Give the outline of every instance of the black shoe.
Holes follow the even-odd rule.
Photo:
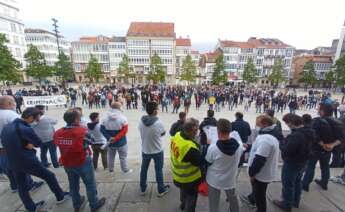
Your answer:
[[[309,186],[302,186],[302,188],[305,192],[309,192]]]
[[[286,207],[283,202],[284,201],[277,200],[273,200],[272,203],[279,208],[285,212],[290,212],[292,211],[291,207]]]
[[[81,196],[81,203],[79,207],[74,209],[74,212],[80,212],[84,205],[85,201],[85,196]]]
[[[319,185],[323,190],[328,190],[328,186],[326,184],[322,183],[322,181],[318,179],[315,179],[315,183]]]
[[[71,197],[70,193],[68,192],[64,192],[62,198],[58,200],[57,200],[56,204],[58,205],[61,204],[66,201],[70,199]]]
[[[36,207],[35,211],[40,211],[45,205],[45,201],[42,201],[35,203],[35,209]]]
[[[249,197],[244,195],[240,195],[240,199],[244,202],[249,206],[253,208],[257,207],[256,206],[255,203],[251,201]]]
[[[91,209],[91,212],[96,212],[101,208],[103,207],[106,201],[106,198],[104,197],[102,198],[98,201],[98,206],[95,208]]]
[[[181,203],[179,207],[182,212],[185,208],[185,204]]]

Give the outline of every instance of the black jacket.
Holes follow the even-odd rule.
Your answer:
[[[176,133],[182,130],[182,128],[183,124],[185,123],[180,120],[176,121],[178,122],[173,123],[169,132],[170,136],[175,136]]]
[[[204,127],[207,126],[215,126],[216,128],[217,124],[217,120],[215,118],[211,117],[206,117],[201,123],[199,127],[200,133],[200,144],[202,145],[206,145],[207,143],[207,137],[204,131],[203,130]]]
[[[251,134],[251,129],[249,123],[245,121],[242,119],[237,119],[233,122],[232,123],[232,130],[238,132],[241,138],[243,143],[247,143],[248,139],[248,138]]]
[[[311,146],[315,139],[315,134],[314,130],[309,127],[301,127],[303,128],[293,129],[292,132],[284,140],[280,142],[280,148],[283,160],[286,162],[296,164],[301,164],[306,163],[309,158],[309,156],[311,153]]]

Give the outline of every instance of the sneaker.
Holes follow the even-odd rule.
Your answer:
[[[249,206],[253,208],[256,208],[256,205],[247,197],[249,196],[241,195],[240,194],[240,199]]]
[[[105,197],[101,198],[98,202],[98,206],[95,208],[91,209],[91,212],[95,212],[99,210],[99,209],[103,207],[106,202],[106,198]]]
[[[41,211],[41,208],[42,210],[45,205],[45,201],[41,201],[36,203],[35,204],[35,208],[36,206],[35,212],[37,212]]]
[[[58,205],[61,204],[66,201],[70,199],[71,197],[69,193],[70,192],[65,192],[64,191],[63,196],[61,200],[57,200],[56,204]]]
[[[328,186],[326,184],[322,183],[323,182],[319,179],[316,179],[314,180],[316,184],[320,186],[323,190],[328,190]]]
[[[167,185],[163,187],[166,188],[164,189],[166,190],[160,193],[158,193],[157,197],[162,197],[167,194],[170,190],[170,186],[169,185]]]
[[[80,199],[81,197],[80,201],[81,199],[81,203],[79,207],[78,208],[74,208],[74,212],[80,212],[81,210],[81,208],[82,210],[85,205],[86,201],[85,200],[85,196],[81,196]]]
[[[304,186],[303,184],[302,188],[305,192],[309,192],[309,186]]]
[[[18,189],[11,189],[11,193],[17,193],[18,191]]]
[[[277,200],[273,200],[272,203],[283,211],[286,212],[290,212],[292,211],[291,207],[287,207],[285,206],[283,201]]]
[[[38,181],[40,182],[34,182],[30,190],[30,192],[34,192],[44,185],[44,182],[42,181]]]
[[[147,192],[147,190],[143,191],[140,191],[140,196],[145,196]]]
[[[124,174],[128,174],[133,172],[133,169],[129,169],[125,172],[121,172]]]

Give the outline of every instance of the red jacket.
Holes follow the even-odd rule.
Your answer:
[[[79,167],[84,164],[86,157],[90,152],[89,148],[84,143],[84,138],[87,132],[87,128],[77,126],[76,127],[66,128],[62,128],[55,132],[54,137],[54,144],[58,146],[61,154],[60,161],[64,167],[69,168]]]

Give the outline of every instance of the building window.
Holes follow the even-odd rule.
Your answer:
[[[12,32],[16,32],[17,30],[16,31],[16,27],[15,23],[11,23],[10,26],[11,26],[11,30]]]

